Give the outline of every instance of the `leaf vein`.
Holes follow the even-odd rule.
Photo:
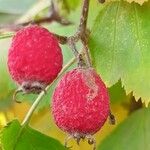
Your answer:
[[[111,80],[113,77],[113,68],[115,61],[114,57],[115,59],[115,47],[116,43],[117,31],[117,22],[119,11],[120,3],[122,2],[118,2],[118,4],[116,10],[115,20],[114,29],[113,43],[112,50],[112,62],[110,66],[110,70],[112,70],[111,72],[112,72],[110,80],[111,83]],[[117,50],[117,49],[116,48],[116,50]]]
[[[139,48],[141,52],[141,55],[144,59],[142,52],[142,46],[140,36],[140,31],[139,27],[140,29],[139,24],[139,18],[137,13],[136,4],[134,4],[134,6],[133,4],[134,10],[135,14],[134,12],[135,16],[135,20],[136,32],[138,44]]]

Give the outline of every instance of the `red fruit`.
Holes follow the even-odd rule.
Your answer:
[[[52,110],[53,115],[56,123],[59,128],[67,132],[79,141],[80,141],[81,138],[85,138],[86,137],[91,140],[88,141],[90,144],[94,142],[93,140],[92,142],[90,136],[99,131],[105,122],[110,113],[109,102],[109,98],[106,86],[105,85],[99,76],[95,71],[94,69],[90,68],[77,68],[65,74],[65,75],[58,84],[53,95]]]
[[[14,37],[13,38],[12,43],[9,50],[8,57],[8,65],[9,71],[12,77],[16,82],[22,86],[22,90],[27,93],[38,93],[47,85],[51,83],[56,77],[62,68],[62,63],[63,61],[61,49],[59,46],[58,41],[55,36],[46,29],[42,27],[35,25],[31,25],[18,31]]]

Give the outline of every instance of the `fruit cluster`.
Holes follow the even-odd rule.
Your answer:
[[[89,144],[94,144],[94,149],[96,148],[95,141],[92,136],[94,134],[101,129],[109,115],[110,115],[109,98],[106,86],[101,79],[94,69],[90,67],[79,65],[78,67],[66,73],[62,78],[55,89],[53,96],[52,107],[52,113],[55,121],[58,127],[70,135],[66,140],[66,146],[68,140],[72,137],[79,143],[81,139],[87,138]],[[38,94],[42,91],[45,91],[46,86],[48,85],[55,79],[62,68],[63,60],[62,52],[57,39],[53,34],[46,29],[40,26],[32,25],[19,30],[13,38],[12,43],[9,50],[8,57],[8,66],[10,74],[13,80],[20,86],[17,92],[30,93]]]

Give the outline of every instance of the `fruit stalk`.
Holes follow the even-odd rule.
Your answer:
[[[88,42],[87,44],[88,40],[88,33],[89,35],[87,28],[88,13],[89,11],[89,4],[90,0],[84,0],[83,2],[81,16],[80,18],[80,22],[76,32],[73,36],[67,37],[67,40],[65,37],[61,37],[59,41],[64,44],[65,44],[65,42],[67,43],[72,50],[74,54],[77,58],[79,57],[79,53],[75,47],[76,47],[76,44],[80,39],[83,45],[83,48],[85,52],[87,63],[88,67],[91,67],[92,65],[89,53]],[[61,42],[62,41],[64,42]]]
[[[28,125],[29,122],[32,116],[32,115],[37,107],[38,105],[41,101],[45,94],[44,92],[45,91],[41,92],[35,101],[32,105],[25,117],[24,120],[23,120],[21,125],[24,126]],[[46,91],[48,91],[49,88],[50,90],[50,88],[59,77],[63,75],[63,74],[76,60],[76,58],[72,58],[63,68],[59,74],[51,84],[46,87]]]
[[[78,29],[78,33],[79,33],[81,37],[83,35],[81,34],[85,34],[87,25],[88,14],[89,8],[89,4],[90,0],[84,0],[83,2],[82,11],[81,15],[80,22]]]
[[[81,15],[80,22],[78,29],[75,35],[71,37],[68,37],[67,40],[65,36],[65,38],[61,37],[59,37],[65,41],[63,43],[64,45],[66,41],[67,43],[70,38],[74,41],[71,42],[76,43],[80,38],[81,40],[85,51],[86,59],[87,57],[88,67],[92,66],[91,65],[91,62],[88,49],[87,40],[87,21],[89,8],[89,4],[90,0],[84,0],[83,2],[82,11]],[[24,126],[28,124],[31,117],[34,111],[37,107],[38,105],[41,101],[44,95],[44,92],[41,92],[31,107],[24,119],[22,123],[22,126]],[[46,91],[50,88],[53,83],[63,74],[70,65],[74,63],[77,57],[75,58],[74,58],[64,67],[60,73],[56,78],[50,85],[46,87]],[[75,52],[78,53],[78,52],[79,51]]]
[[[89,6],[90,0],[84,0],[83,2],[82,11],[81,15],[80,22],[78,29],[78,32],[82,42],[84,51],[85,51],[86,59],[87,59],[88,67],[91,67],[92,65],[89,53],[89,50],[87,42],[88,41],[87,32],[87,22],[88,18]]]

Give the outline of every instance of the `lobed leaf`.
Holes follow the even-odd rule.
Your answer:
[[[141,96],[144,103],[145,102],[147,105],[150,100],[150,91],[149,93],[150,85],[149,79],[150,75],[150,60],[149,62],[150,55],[149,51],[150,47],[150,21],[149,17],[150,11],[150,2],[146,3],[141,6],[135,3],[130,4],[126,2],[120,1],[122,2],[112,2],[107,5],[99,14],[92,29],[91,36],[89,41],[89,45],[94,66],[95,66],[98,72],[109,87],[116,83],[120,78],[126,91],[128,95],[132,90],[134,95],[138,100]]]

